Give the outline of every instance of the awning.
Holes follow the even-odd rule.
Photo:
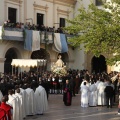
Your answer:
[[[46,60],[42,59],[13,59],[11,65],[17,67],[31,67],[44,66],[46,65]]]

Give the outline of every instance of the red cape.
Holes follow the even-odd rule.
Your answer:
[[[4,110],[1,108],[0,109],[0,120],[8,120],[6,118],[6,114]]]
[[[12,108],[12,107],[4,102],[2,102],[0,107],[6,111],[7,112],[11,110]]]
[[[11,120],[11,111],[12,107],[4,102],[1,103],[1,108],[5,111],[7,116],[8,116],[9,120]]]

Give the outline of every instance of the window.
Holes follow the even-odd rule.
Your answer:
[[[104,4],[103,3],[102,0],[95,0],[95,4],[96,6],[100,6]]]
[[[60,18],[60,26],[58,27],[65,27],[65,18]]]
[[[16,23],[16,18],[17,14],[16,16],[17,10],[17,9],[9,7],[8,10],[8,19],[9,19],[11,23]]]

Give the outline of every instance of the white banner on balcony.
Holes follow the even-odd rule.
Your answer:
[[[25,35],[24,49],[25,49],[29,51],[33,51],[40,50],[40,35],[39,31],[27,30],[25,30],[26,37]]]
[[[23,37],[23,32],[17,31],[11,31],[5,30],[4,33],[5,36],[14,37]]]
[[[40,35],[39,31],[33,31],[33,40],[32,47],[32,51],[40,50]]]
[[[6,28],[3,28],[3,30],[1,25],[0,28],[0,39],[6,40],[19,41],[23,41],[23,29],[13,28],[8,28],[10,27]]]

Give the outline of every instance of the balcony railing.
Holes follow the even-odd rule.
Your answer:
[[[4,29],[1,25],[0,28],[0,38],[1,40],[14,41],[19,41],[24,42],[25,37],[26,35],[25,30],[17,28],[5,27]],[[44,44],[45,43],[47,42],[49,45],[51,42],[51,45],[54,41],[54,32],[40,31],[40,42]],[[66,34],[66,36],[67,38],[72,37],[74,36],[72,35]]]

